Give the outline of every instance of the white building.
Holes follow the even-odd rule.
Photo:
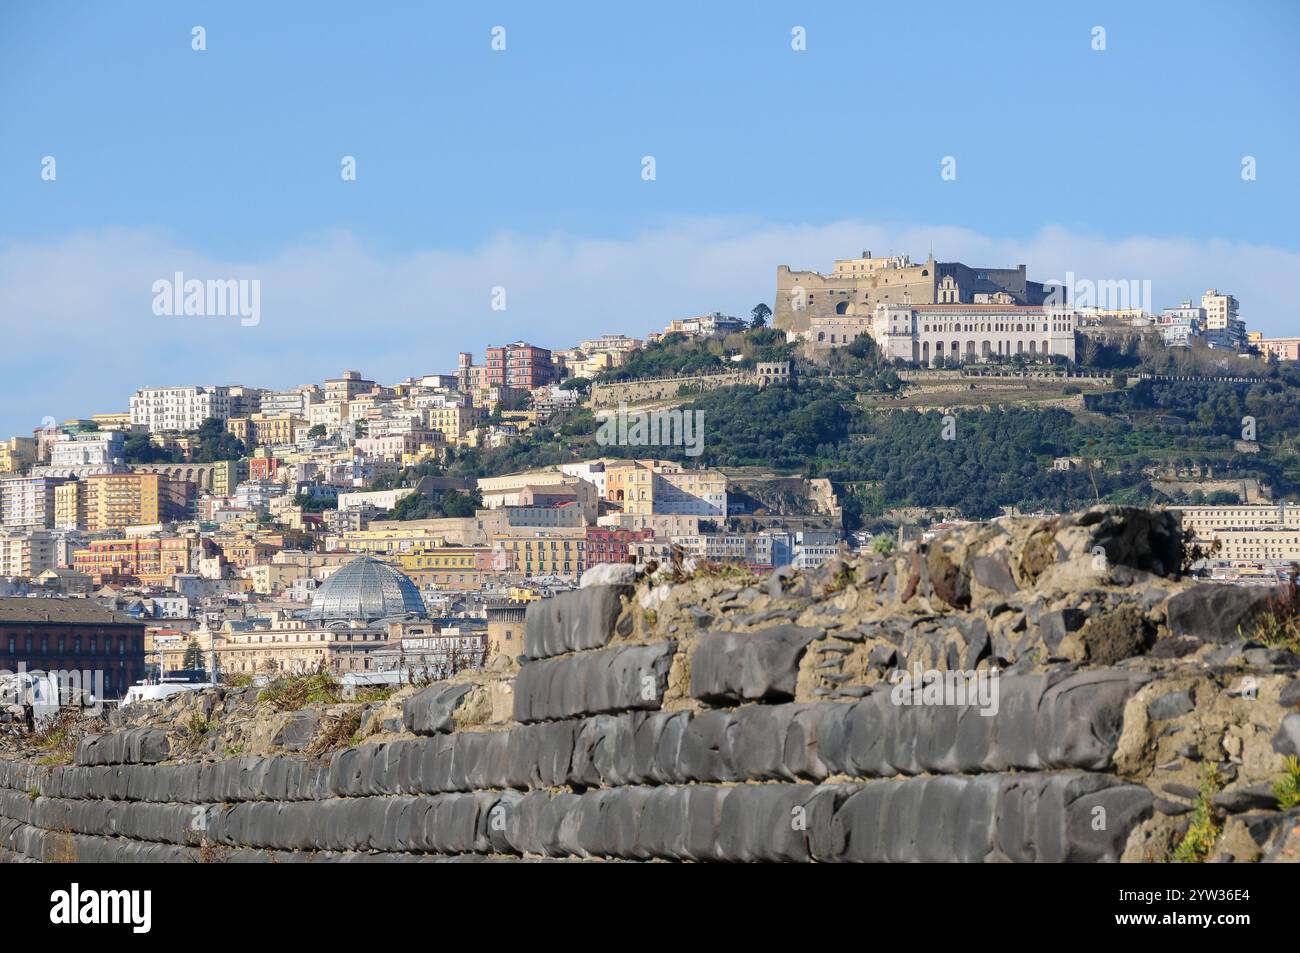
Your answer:
[[[310,407],[322,400],[319,389],[313,385],[286,391],[264,392],[261,397],[261,413],[266,416],[292,416],[307,418]]]
[[[0,479],[0,526],[20,528],[48,528],[53,526],[55,488],[67,481],[57,477],[36,477],[28,476]]]
[[[41,573],[60,566],[60,549],[56,534],[38,529],[27,531],[0,531],[0,578],[17,576],[33,579]]]
[[[208,417],[224,421],[230,417],[231,401],[228,387],[189,386],[170,388],[147,388],[139,390],[130,398],[131,424],[143,426],[151,433],[159,432],[196,430]]]
[[[1053,357],[1075,360],[1075,332],[1078,325],[1078,312],[1069,308],[1007,304],[938,304],[916,305],[881,303],[871,315],[839,315],[814,321],[806,334],[813,343],[836,345],[848,344],[861,333],[870,333],[885,359],[897,359],[929,366],[947,362],[972,363],[1005,360],[1018,356],[1031,360],[1047,360]]]
[[[60,434],[50,446],[50,468],[70,468],[88,466],[103,466],[122,458],[126,435],[121,431],[98,431],[78,434]]]
[[[1238,319],[1239,302],[1232,295],[1221,294],[1215,289],[1208,289],[1201,299],[1201,306],[1205,315],[1205,326],[1207,330],[1224,330],[1229,328],[1232,322]]]

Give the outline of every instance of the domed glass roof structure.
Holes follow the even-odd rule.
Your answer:
[[[306,615],[307,620],[329,623],[356,621],[369,622],[384,618],[414,614],[422,617],[426,615],[426,608],[415,584],[400,571],[370,556],[362,556],[345,564],[331,575],[315,592]]]

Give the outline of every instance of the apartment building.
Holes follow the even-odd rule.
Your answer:
[[[35,529],[15,531],[0,530],[0,577],[18,577],[34,579],[47,570],[54,569],[61,565],[61,554],[60,537],[46,530]]]
[[[621,505],[623,513],[636,516],[663,515],[685,515],[706,518],[725,518],[728,512],[726,475],[719,471],[686,469],[671,461],[651,460],[610,461],[606,463],[604,472],[605,500]]]
[[[485,578],[514,572],[514,554],[501,546],[496,549],[488,546],[457,547],[446,546],[410,552],[399,553],[384,559],[422,587],[434,586],[440,589],[459,590],[477,590],[483,586]]]
[[[377,385],[375,381],[362,378],[359,372],[352,370],[348,370],[339,378],[331,379],[324,381],[324,395],[327,402],[337,403],[342,402],[346,403],[359,396],[371,393]]]
[[[538,470],[498,477],[479,478],[476,483],[485,507],[544,505],[569,500],[575,501],[581,509],[585,522],[594,522],[598,513],[599,502],[596,487],[590,482],[556,470]]]
[[[279,613],[273,613],[271,623],[266,627],[246,628],[225,624],[220,630],[209,635],[221,671],[230,674],[302,674],[316,671],[319,667],[336,674],[376,670],[374,656],[391,649],[387,629],[356,624],[340,627],[324,628],[299,619],[288,618]]]
[[[72,560],[74,569],[92,577],[97,585],[114,578],[134,578],[143,583],[166,583],[173,574],[198,573],[199,551],[196,536],[169,536],[97,540],[91,541],[85,548],[74,551]]]
[[[55,489],[67,481],[63,478],[50,476],[12,477],[0,479],[0,526],[14,528],[53,528],[55,516]]]
[[[33,438],[15,436],[0,442],[0,473],[18,473],[35,462],[37,450],[37,441]]]
[[[485,382],[488,386],[497,385],[522,390],[530,390],[555,381],[558,377],[550,350],[519,341],[508,345],[486,348]]]
[[[162,474],[129,472],[92,475],[60,485],[55,491],[55,526],[62,529],[78,529],[94,533],[120,529],[130,526],[157,524],[186,519],[191,514],[195,496],[195,484],[170,478]]]
[[[1219,548],[1214,555],[1215,560],[1253,563],[1287,563],[1300,562],[1300,527],[1262,526],[1251,529],[1216,529],[1210,531],[1210,539],[1218,544]]]
[[[231,417],[227,422],[227,430],[244,444],[245,448],[290,446],[295,443],[297,429],[307,425],[307,419],[301,416],[286,414],[267,415],[263,413],[256,413],[246,417]]]
[[[285,391],[267,391],[262,393],[260,403],[260,412],[267,417],[293,416],[305,419],[310,406],[323,400],[319,387],[312,385]]]
[[[646,529],[640,530],[593,526],[587,529],[586,564],[588,568],[599,563],[626,563],[631,555],[634,559],[636,543],[654,539],[654,531]]]
[[[1280,362],[1293,362],[1300,361],[1300,337],[1266,338],[1258,331],[1247,332],[1247,340],[1249,344],[1258,349],[1263,356],[1274,359]]]
[[[230,387],[186,386],[188,387],[147,388],[136,391],[130,401],[131,425],[146,427],[149,433],[195,430],[208,418],[226,421],[231,415]]]
[[[76,468],[110,465],[122,458],[126,435],[121,431],[93,431],[79,434],[61,433],[49,444],[50,456],[48,467],[53,468]]]
[[[573,578],[580,576],[587,566],[586,553],[586,528],[580,527],[573,529],[542,530],[498,535],[493,538],[493,547],[503,549],[510,553],[516,571],[526,576],[549,576]]]
[[[682,319],[674,319],[665,327],[664,334],[681,333],[696,336],[705,336],[722,333],[731,333],[745,330],[746,324],[744,320],[718,312],[714,312],[709,314]]]

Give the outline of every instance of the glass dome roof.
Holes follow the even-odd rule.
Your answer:
[[[370,556],[360,556],[338,569],[315,591],[306,619],[322,622],[357,621],[369,622],[383,618],[411,614],[426,616],[426,608],[415,584],[400,571]]]

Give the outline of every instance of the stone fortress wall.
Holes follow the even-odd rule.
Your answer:
[[[628,567],[604,567],[584,588],[529,606],[523,656],[487,671],[407,691],[359,745],[318,755],[303,754],[316,713],[267,714],[254,689],[209,690],[114,716],[113,732],[82,740],[72,766],[42,765],[38,754],[0,756],[0,856],[13,861],[299,861],[666,860],[689,861],[1166,861],[1185,831],[1198,798],[1210,798],[1222,829],[1209,860],[1300,860],[1300,809],[1279,810],[1270,786],[1300,745],[1300,658],[1248,637],[1269,592],[1176,579],[1182,552],[1177,521],[1171,514],[1101,507],[1072,517],[1008,520],[964,529],[889,557],[841,555],[813,574],[781,569],[762,580],[704,567],[692,575],[666,565],[649,578],[627,579]],[[898,671],[978,672],[997,695],[909,705],[892,680]],[[182,726],[200,712],[225,741],[246,716],[245,755],[187,749]],[[1221,780],[1198,792],[1210,763]]]

